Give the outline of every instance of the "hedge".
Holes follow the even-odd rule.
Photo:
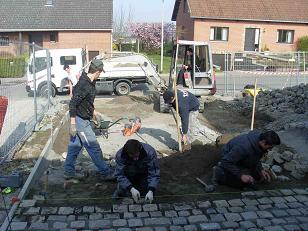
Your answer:
[[[297,43],[297,47],[298,51],[308,51],[308,36],[304,36],[304,37],[299,38]]]
[[[25,73],[26,67],[26,61],[25,57],[14,57],[12,58],[0,58],[0,78],[16,78],[23,77]]]

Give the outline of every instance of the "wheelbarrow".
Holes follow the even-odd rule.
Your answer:
[[[100,124],[95,124],[92,120],[91,124],[92,128],[94,131],[96,136],[104,136],[107,140],[109,136],[109,128],[116,124],[120,121],[124,119],[127,119],[127,117],[122,117],[113,122],[106,120],[101,120]]]

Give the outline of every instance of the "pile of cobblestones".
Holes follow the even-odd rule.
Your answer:
[[[21,203],[11,224],[11,230],[59,230],[66,231],[89,230],[120,231],[187,231],[212,230],[308,230],[308,188],[304,189],[287,189],[263,191],[257,191],[245,192],[235,198],[227,200],[199,201],[196,202],[159,204],[132,204],[132,201],[128,199],[119,204],[114,205],[110,208],[104,208],[100,206],[62,207],[41,207],[36,205],[38,201],[32,200],[26,200]]]
[[[279,151],[278,147],[273,149],[273,150],[269,151],[263,161],[263,168],[269,170],[271,170],[272,178],[281,181],[289,181],[290,179],[287,175],[288,175],[298,180],[302,180],[305,176],[306,173],[308,173],[308,161],[304,160],[303,156],[300,155],[292,152],[288,150],[283,151]]]
[[[282,89],[278,89],[270,91],[262,91],[258,93],[257,100],[257,109],[258,111],[273,115],[274,117],[278,116],[282,113],[290,113],[303,114],[308,111],[308,84],[302,84],[293,87],[289,87]],[[251,109],[252,105],[252,97],[245,97],[239,101],[239,106],[245,109]]]

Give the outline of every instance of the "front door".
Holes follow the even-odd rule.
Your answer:
[[[245,33],[245,38],[244,51],[259,51],[259,39],[260,29],[258,28],[246,28]]]

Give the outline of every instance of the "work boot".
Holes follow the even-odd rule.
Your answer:
[[[64,179],[67,180],[75,179],[76,180],[83,180],[87,177],[83,174],[77,173],[70,173],[64,172]]]

